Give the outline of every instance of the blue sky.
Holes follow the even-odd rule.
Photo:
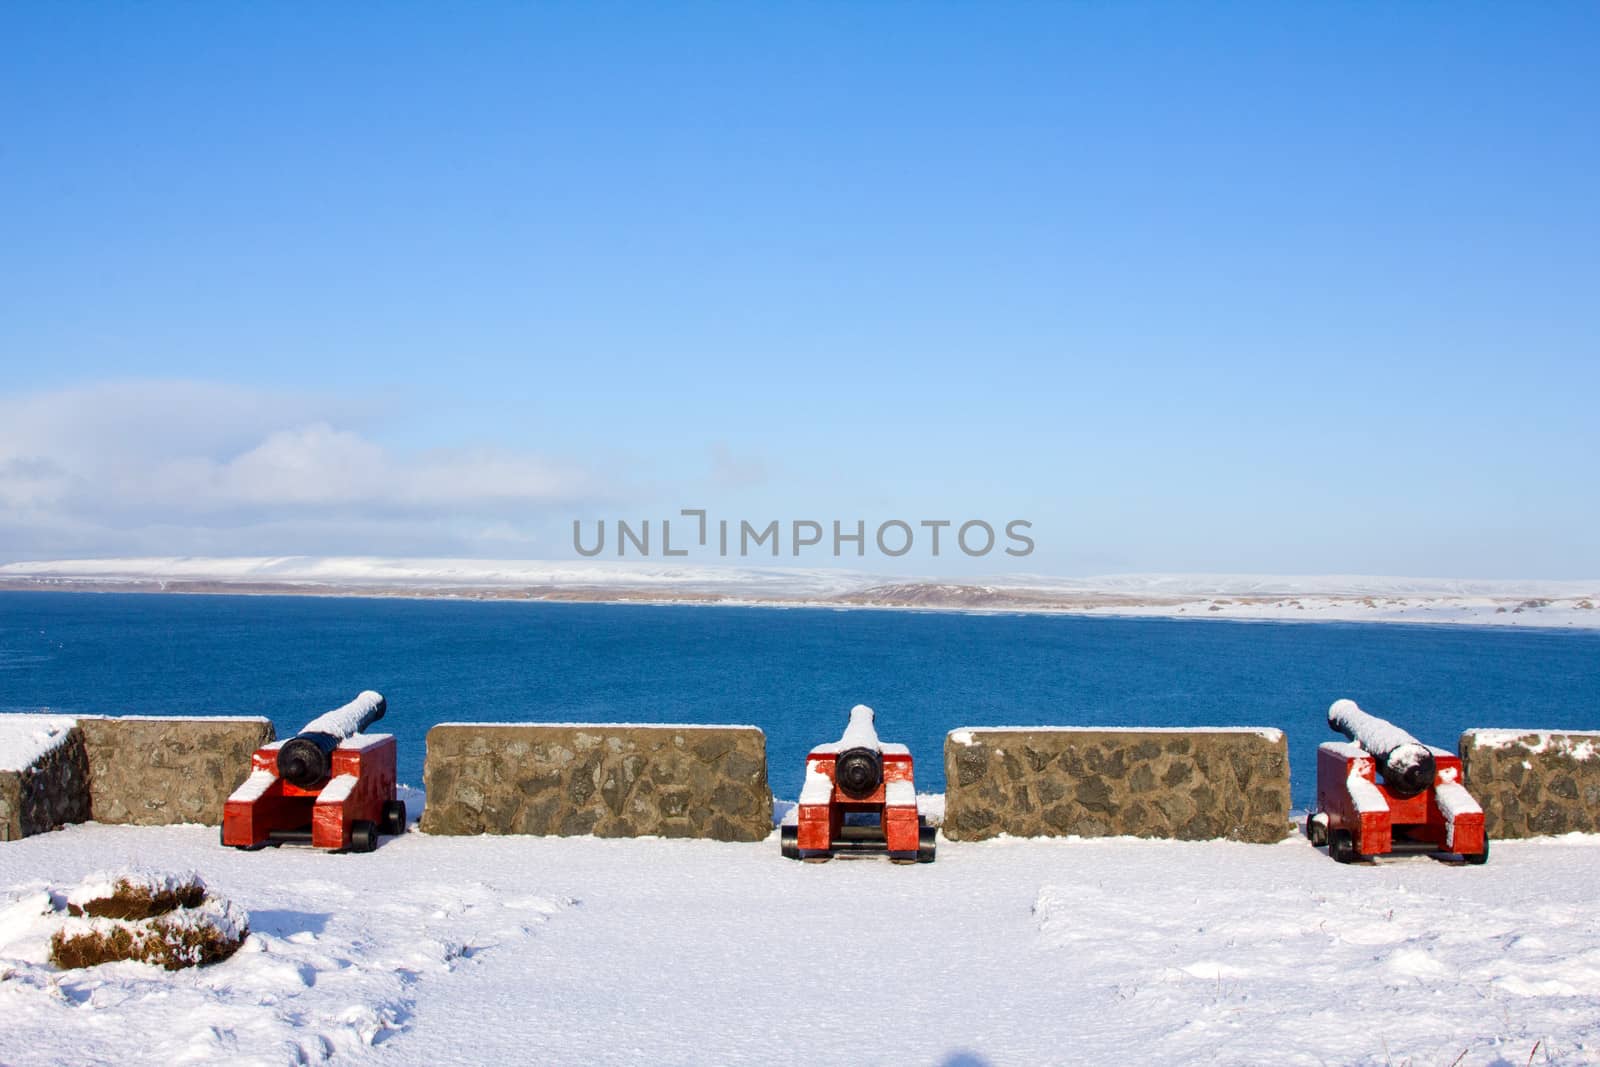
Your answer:
[[[0,6],[0,556],[344,553],[569,558],[572,518],[658,517],[699,505],[732,519],[1031,519],[1038,548],[1028,560],[909,557],[867,566],[923,573],[1189,571],[1571,577],[1600,576],[1600,418],[1600,10],[1592,5],[417,5],[39,5]]]

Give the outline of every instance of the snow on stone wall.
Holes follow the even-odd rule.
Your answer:
[[[72,719],[55,716],[23,715],[0,715],[0,819],[0,841],[17,839],[50,830],[65,823],[85,821],[89,812],[88,772],[83,735]]]
[[[0,771],[19,771],[30,767],[50,751],[68,742],[72,730],[76,725],[76,719],[61,715],[23,713],[0,715]]]
[[[1484,809],[1486,830],[1492,838],[1528,837],[1573,832],[1600,833],[1600,732],[1562,732],[1473,729],[1462,734],[1460,745],[1467,790]]]

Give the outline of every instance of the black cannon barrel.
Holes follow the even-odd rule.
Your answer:
[[[839,743],[840,749],[836,757],[834,772],[835,782],[846,795],[860,799],[871,795],[883,781],[883,762],[880,743],[875,730],[873,709],[864,705],[857,705],[851,709],[848,725]]]
[[[857,747],[842,752],[835,759],[835,781],[845,794],[859,799],[870,796],[883,781],[883,764],[881,752],[876,748]]]
[[[277,764],[279,774],[285,781],[302,788],[309,788],[329,777],[331,770],[331,756],[341,739],[329,734],[318,732],[302,732],[284,743],[278,751]]]
[[[299,788],[310,788],[329,777],[333,752],[342,741],[361,732],[386,714],[386,700],[375,691],[364,691],[351,702],[312,720],[294,737],[285,742],[278,751],[277,764],[280,777]]]
[[[1374,756],[1385,785],[1391,793],[1402,798],[1414,796],[1434,785],[1436,769],[1432,751],[1411,735],[1388,721],[1363,711],[1353,700],[1340,699],[1329,708],[1328,717],[1330,727],[1359,745]]]

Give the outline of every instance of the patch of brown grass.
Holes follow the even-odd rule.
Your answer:
[[[126,880],[118,880],[111,895],[91,900],[82,905],[69,904],[67,910],[71,916],[134,920],[146,919],[166,914],[180,908],[196,908],[204,901],[205,885],[191,882],[175,889],[152,892],[149,886],[131,884]]]
[[[215,963],[229,958],[239,947],[245,935],[243,931],[234,939],[212,924],[179,922],[168,916],[159,916],[133,925],[119,924],[78,934],[59,929],[51,938],[51,962],[62,969],[90,967],[105,963],[131,960],[159,965],[168,970]]]
[[[50,940],[50,961],[61,969],[85,968],[111,962],[136,961],[172,970],[220,962],[230,957],[248,935],[248,915],[224,898],[208,893],[203,879],[195,872],[174,874],[136,869],[120,874],[95,874],[67,893],[51,893],[52,907],[60,921]]]

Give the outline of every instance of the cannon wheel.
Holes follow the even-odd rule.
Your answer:
[[[780,828],[780,838],[781,854],[786,858],[797,860],[801,858],[798,843],[798,826],[785,825]]]
[[[356,852],[371,852],[376,849],[378,840],[378,827],[376,823],[366,820],[356,820],[351,827],[351,841],[349,851]]]
[[[1307,812],[1305,827],[1305,835],[1309,842],[1315,846],[1328,845],[1327,829],[1326,824],[1316,820],[1317,812]]]
[[[917,857],[917,863],[930,863],[935,860],[936,852],[937,827],[923,826],[919,828],[919,839]]]
[[[1350,831],[1342,829],[1331,831],[1328,844],[1329,856],[1338,862],[1346,864],[1354,862],[1357,857],[1355,842]]]
[[[1483,843],[1483,849],[1480,853],[1463,855],[1463,858],[1467,864],[1474,865],[1483,865],[1488,861],[1490,848],[1490,841],[1487,833],[1485,833]]]
[[[392,836],[403,834],[406,829],[407,811],[403,801],[394,800],[383,803],[379,824],[379,829],[382,834]]]

